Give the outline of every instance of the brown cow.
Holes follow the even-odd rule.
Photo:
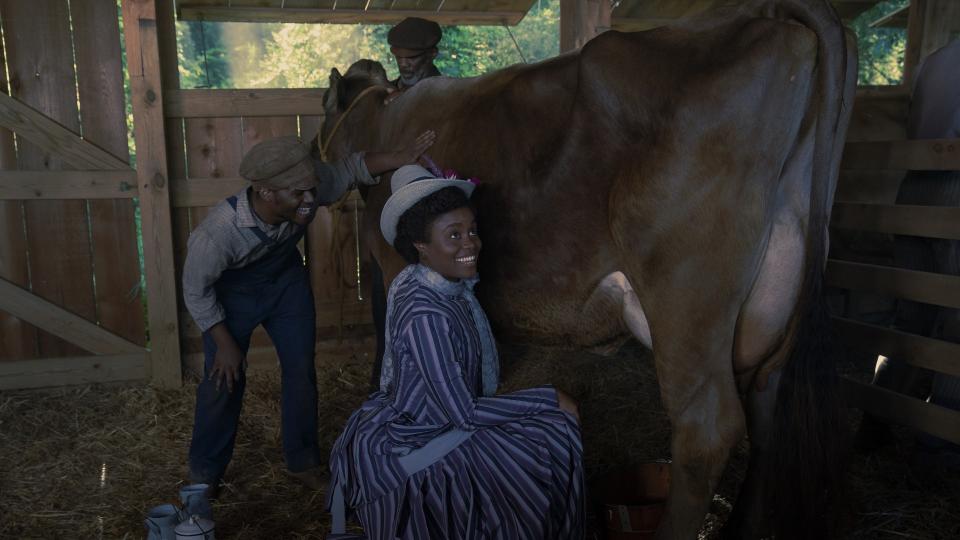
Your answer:
[[[559,341],[591,347],[631,333],[653,349],[663,403],[672,424],[673,485],[657,538],[695,538],[730,453],[750,425],[751,467],[727,532],[737,537],[759,537],[771,523],[779,525],[778,538],[828,535],[825,507],[837,476],[836,430],[840,429],[832,367],[816,344],[820,286],[826,251],[826,229],[855,83],[856,59],[828,2],[785,1],[717,15],[674,27],[631,34],[608,32],[591,41],[579,52],[470,79],[430,78],[384,106],[385,86],[383,67],[367,60],[354,64],[343,78],[334,70],[326,98],[327,118],[320,135],[334,157],[356,148],[391,148],[428,128],[438,131],[438,141],[430,152],[436,162],[482,180],[476,194],[484,245],[479,296],[501,340]],[[389,192],[388,181],[367,193],[366,237],[388,283],[405,264],[379,236],[379,213]],[[780,491],[763,492],[760,478],[779,480]]]

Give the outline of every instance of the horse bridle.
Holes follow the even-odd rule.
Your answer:
[[[375,90],[385,88],[378,85],[374,85],[365,89],[353,99],[347,108],[337,120],[327,138],[326,143],[323,142],[322,129],[318,132],[317,139],[320,157],[323,162],[328,162],[327,150],[329,145],[338,129],[348,115],[365,95]]]

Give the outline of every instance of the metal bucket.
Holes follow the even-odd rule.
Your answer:
[[[602,477],[595,485],[595,493],[602,511],[601,520],[604,525],[607,540],[642,540],[653,539],[663,513],[670,486],[670,461],[657,461],[638,464],[613,471]]]

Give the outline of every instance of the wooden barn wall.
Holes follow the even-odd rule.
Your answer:
[[[0,201],[0,276],[141,346],[146,343],[133,199],[99,200],[49,200]],[[0,7],[10,94],[124,161],[129,161],[117,4],[114,0],[54,1],[32,2],[1,0]],[[8,314],[0,312],[0,360],[86,356],[90,353]],[[19,137],[15,145],[8,129],[0,131],[0,166],[7,170],[51,171],[73,169],[55,152],[46,151]]]
[[[906,140],[906,127],[910,90],[917,66],[924,56],[948,41],[948,31],[960,18],[960,5],[952,0],[913,0],[910,7],[904,83],[898,87],[860,88],[856,99],[841,166],[841,176],[831,221],[831,249],[825,275],[834,311],[833,327],[847,352],[847,359],[859,368],[842,379],[846,402],[891,422],[907,426],[960,444],[960,412],[917,398],[867,384],[879,354],[915,367],[960,377],[960,344],[931,336],[908,333],[894,324],[898,302],[907,301],[960,310],[960,276],[903,269],[894,256],[894,235],[960,241],[960,208],[953,206],[895,205],[897,192],[907,170],[960,170],[960,139]]]

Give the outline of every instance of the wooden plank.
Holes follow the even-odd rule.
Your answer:
[[[179,91],[179,78],[176,33],[176,25],[173,2],[161,2],[157,7],[157,27],[161,74],[165,100],[168,92]],[[178,313],[184,311],[181,277],[190,229],[190,219],[189,210],[184,208],[171,208],[171,226],[176,288],[176,296]],[[170,179],[186,179],[186,157],[183,118],[168,118],[163,122]],[[176,192],[172,184],[170,196],[175,198]],[[185,322],[181,317],[181,325]]]
[[[203,118],[185,120],[188,183],[206,183],[212,179],[217,180],[225,177],[234,178],[238,177],[239,164],[242,158],[242,118]],[[190,210],[191,227],[196,228],[208,214],[208,208],[195,207]]]
[[[927,0],[924,15],[923,37],[920,49],[920,62],[933,52],[949,43],[951,38],[951,33],[960,19],[960,3],[955,0]]]
[[[842,379],[844,395],[850,405],[871,413],[891,422],[917,429],[949,441],[960,444],[960,412],[897,393],[877,386],[866,384],[844,377]]]
[[[516,25],[525,15],[527,11],[452,11],[402,10],[322,9],[298,8],[238,7],[178,5],[179,20],[198,20],[224,22],[261,22],[348,24],[394,24],[408,17],[419,17],[432,20],[442,25]]]
[[[64,2],[18,2],[5,0],[1,5],[5,28],[5,42],[13,97],[0,94],[0,116],[14,118],[18,137],[18,168],[22,170],[55,170],[67,168],[71,159],[81,156],[88,166],[95,162],[98,169],[121,169],[130,167],[110,154],[77,137],[80,131],[73,54],[52,54],[48,51],[68,51],[72,49],[68,4]],[[83,200],[24,200],[24,226],[27,237],[30,268],[30,289],[36,294],[90,321],[97,320],[87,205]],[[45,357],[83,355],[82,350],[46,332],[39,333],[39,355]],[[45,143],[33,145],[34,136]]]
[[[110,153],[79,137],[75,131],[57,122],[20,100],[0,93],[0,125],[13,131],[43,150],[63,158],[65,162],[82,169],[120,169],[129,168],[128,164]],[[73,82],[70,86],[62,90],[73,91]]]
[[[907,139],[906,130],[906,123],[909,105],[909,100],[907,94],[878,92],[872,93],[867,92],[862,94],[858,93],[855,100],[847,135],[846,143],[866,141],[897,141]]]
[[[84,139],[129,162],[129,155],[119,26],[116,0],[86,0],[82,2],[70,2],[81,119]],[[92,240],[92,257],[96,283],[95,292],[98,323],[103,327],[137,344],[145,345],[146,337],[136,225],[135,220],[136,209],[132,200],[93,200],[88,203]],[[123,182],[131,185],[136,193],[136,172],[129,168],[130,179]],[[100,199],[108,197],[88,197]]]
[[[143,245],[148,299],[148,323],[150,334],[150,375],[152,383],[166,387],[178,387],[181,383],[181,373],[176,294],[177,289],[173,263],[173,250],[169,191],[164,133],[164,119],[155,5],[153,0],[122,0],[122,14],[124,22],[124,34],[130,79],[137,153],[137,171],[139,179]]]
[[[0,277],[24,287],[29,287],[29,278],[26,237],[23,228],[23,217],[22,204],[18,201],[8,201],[0,200]],[[38,338],[35,327],[6,313],[0,312],[0,360],[31,358],[37,357]],[[0,128],[0,169],[6,170],[16,169],[17,163],[13,132],[5,128]],[[8,84],[6,69],[0,69],[0,93],[7,94]],[[0,66],[7,66],[3,48],[0,47]]]
[[[125,170],[91,171],[18,171],[4,170],[0,171],[0,200],[61,199],[130,199],[137,196],[136,172],[132,169]],[[113,227],[124,223],[118,220]],[[131,248],[136,254],[136,243]],[[132,220],[129,225],[133,227]]]
[[[858,350],[895,359],[916,366],[960,377],[960,344],[930,338],[841,317],[832,317],[833,328],[846,346]],[[868,368],[872,370],[874,366],[871,364]]]
[[[146,352],[134,354],[36,359],[0,363],[0,391],[5,390],[56,387],[71,385],[82,385],[111,382],[144,380],[147,375],[147,367]]]
[[[231,178],[214,178],[198,180],[176,179],[171,181],[171,188],[172,204],[177,208],[209,207],[216,204],[225,198],[238,192],[245,187],[249,185],[248,181],[241,177]]]
[[[94,323],[40,297],[4,279],[0,279],[0,310],[7,312],[78,346],[84,350],[96,354],[116,354],[142,352],[143,348],[102,328]]]
[[[170,90],[165,96],[165,113],[168,118],[186,118],[278,116],[293,116],[301,114],[324,115],[323,98],[326,88],[301,89],[196,89]]]
[[[830,259],[827,264],[826,279],[827,285],[853,290],[862,290],[876,292],[918,302],[948,307],[960,308],[960,277],[956,276],[844,261]]]
[[[856,142],[848,142],[845,146],[841,169],[864,169],[878,170],[887,169],[940,170],[960,170],[960,139],[927,139],[919,140]]]
[[[262,141],[281,136],[298,136],[298,122],[296,116],[282,116],[262,118],[264,117],[243,118],[242,123],[242,153],[244,154],[250,150],[253,146]]]
[[[925,14],[929,0],[911,0],[909,6],[907,29],[906,47],[903,66],[903,77],[900,86],[908,93],[912,91],[914,79],[920,62],[925,20]]]
[[[908,3],[892,11],[886,15],[875,20],[867,25],[872,28],[894,28],[907,29],[909,22],[909,12],[910,4]]]
[[[849,229],[934,238],[960,240],[960,208],[956,207],[851,203],[850,203],[839,202],[834,204],[830,222],[831,227]]]

